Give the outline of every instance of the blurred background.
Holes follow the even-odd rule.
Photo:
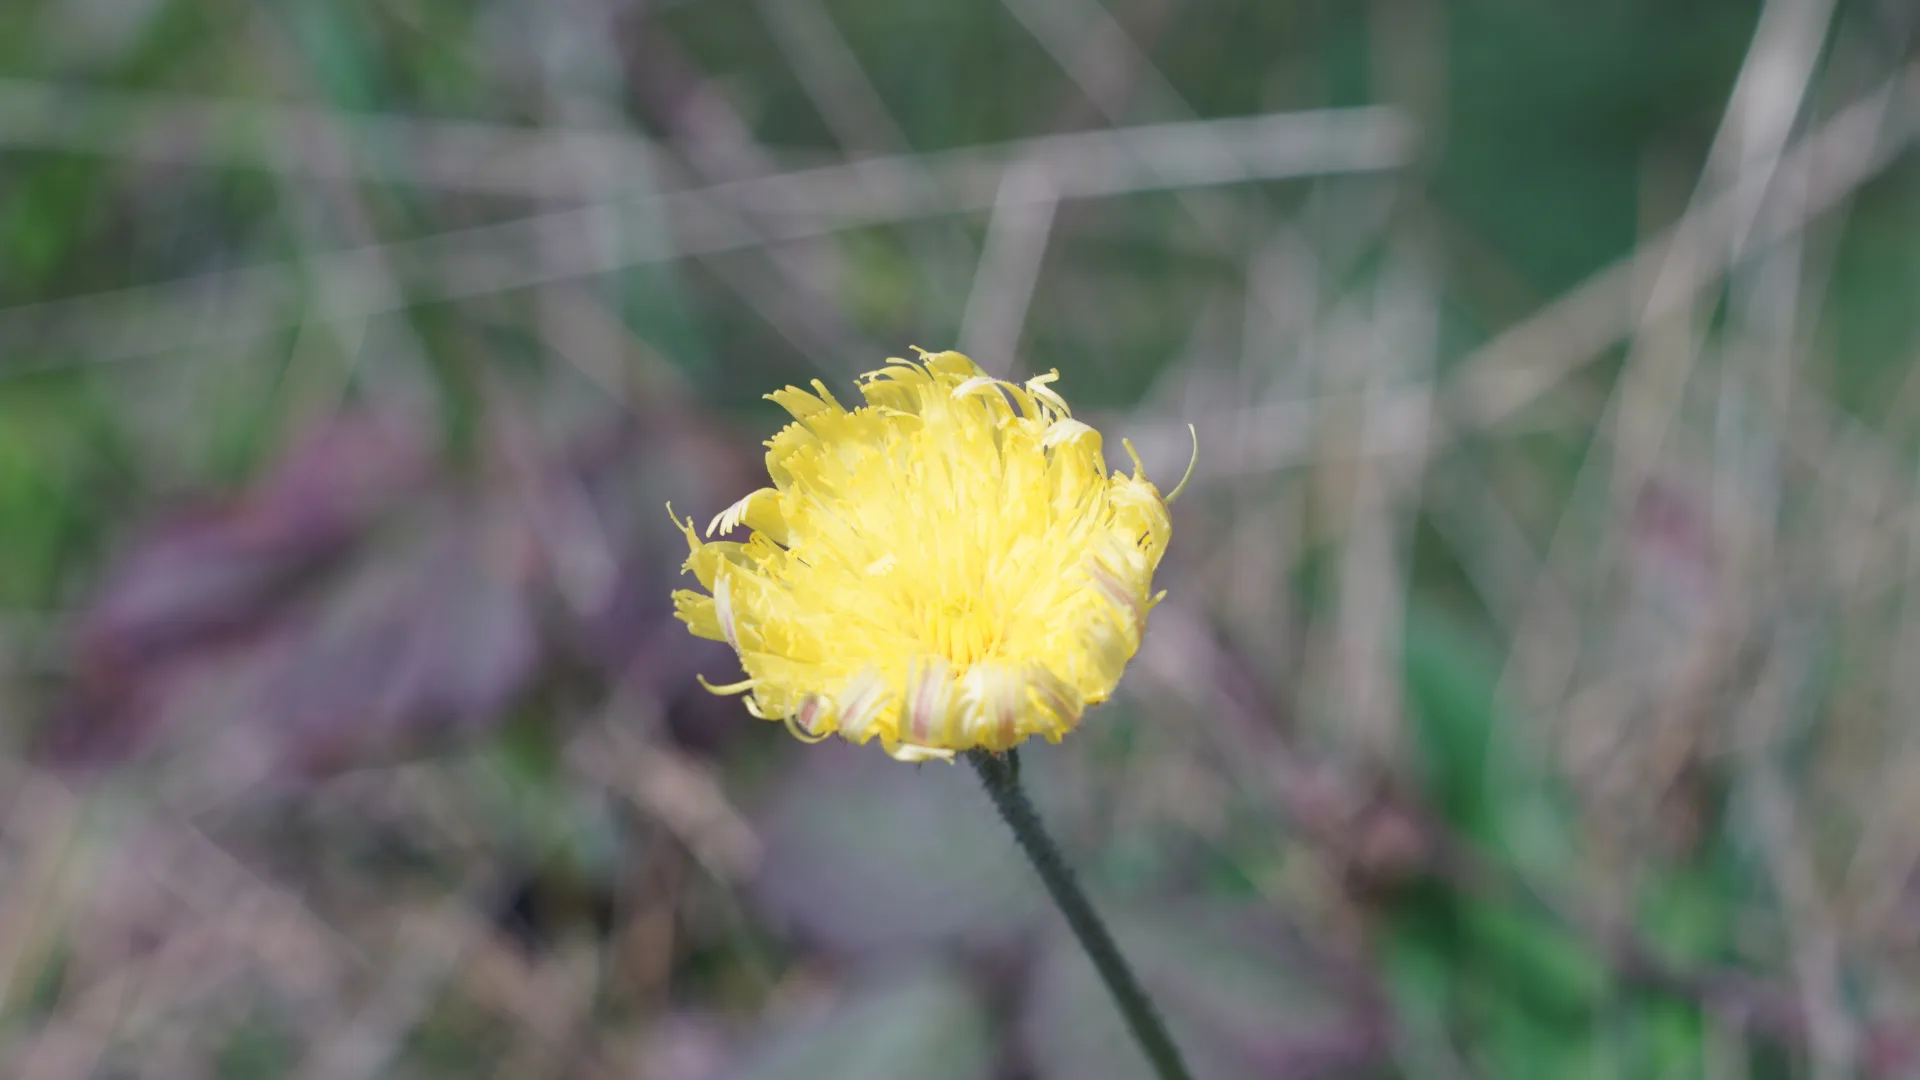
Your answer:
[[[1107,1080],[1146,1072],[966,768],[898,766],[872,748],[805,747],[694,682],[735,678],[735,660],[669,618],[683,547],[663,504],[703,521],[764,481],[759,445],[784,417],[759,394],[819,377],[835,390],[912,345],[962,349],[1001,375],[1045,372],[1109,441],[1129,436],[1164,486],[1201,450],[1161,579],[1169,594],[1116,699],[1024,760],[1037,795],[1204,1077],[1920,1077],[1920,265],[1920,11],[1904,0],[1367,0],[553,0],[12,0],[0,5],[0,1076],[26,1078],[638,1077],[671,1080]]]

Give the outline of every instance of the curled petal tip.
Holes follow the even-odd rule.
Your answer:
[[[967,378],[952,390],[951,397],[956,400],[962,399],[986,387],[994,386],[1000,381],[992,376],[984,375]]]
[[[1189,429],[1192,440],[1192,451],[1189,464],[1182,478],[1175,487],[1166,497],[1166,501],[1170,504],[1185,490],[1194,473],[1198,456],[1198,445],[1197,430],[1193,424],[1189,423]]]
[[[703,675],[696,674],[696,679],[703,688],[716,695],[729,696],[743,693],[753,688],[757,684],[757,679],[749,678],[732,684],[714,685],[707,681]]]
[[[793,714],[782,718],[784,725],[790,734],[803,743],[812,744],[818,743],[830,736],[830,731],[813,732],[805,729]]]

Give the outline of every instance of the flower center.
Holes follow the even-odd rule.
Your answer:
[[[927,651],[946,658],[957,674],[992,655],[999,647],[1002,635],[1002,620],[976,596],[957,596],[923,602],[919,607],[919,638]]]

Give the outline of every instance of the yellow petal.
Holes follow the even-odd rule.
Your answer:
[[[956,751],[949,749],[921,746],[907,743],[891,742],[884,744],[887,753],[896,760],[908,763],[920,763],[933,760],[939,760],[952,763]]]

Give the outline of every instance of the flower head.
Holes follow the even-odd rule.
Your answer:
[[[1057,372],[1016,385],[987,376],[963,354],[921,352],[919,362],[896,360],[859,380],[865,405],[848,410],[816,379],[811,393],[791,386],[769,396],[795,418],[766,444],[771,487],[755,491],[713,520],[707,536],[747,526],[747,542],[701,542],[690,520],[681,524],[692,551],[685,565],[706,592],[676,591],[676,612],[695,635],[728,642],[738,653],[748,678],[715,692],[747,692],[746,708],[812,742],[833,733],[860,744],[877,737],[897,759],[918,761],[976,748],[1004,751],[1036,733],[1056,742],[1075,727],[1085,709],[1107,699],[1139,644],[1153,596],[1150,582],[1170,536],[1167,500],[1143,475],[1107,472],[1097,431],[1077,420],[1051,385]]]

